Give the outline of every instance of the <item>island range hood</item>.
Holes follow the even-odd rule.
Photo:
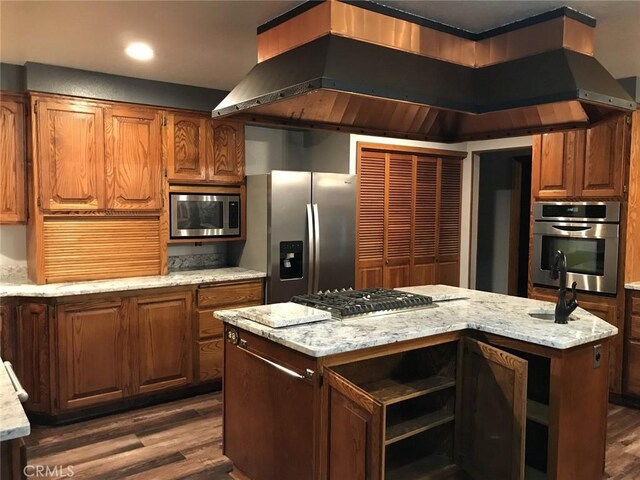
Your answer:
[[[565,7],[478,34],[454,28],[368,1],[325,0],[304,3],[258,29],[258,63],[212,112],[214,118],[234,116],[249,122],[309,128],[324,128],[348,132],[448,142],[520,135],[589,125],[617,111],[634,110],[637,104],[593,56],[594,19]]]

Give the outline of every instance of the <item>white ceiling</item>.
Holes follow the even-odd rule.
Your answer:
[[[18,1],[0,0],[0,62],[19,64],[31,61],[136,77],[229,90],[249,71],[256,61],[256,27],[299,4],[299,0],[231,1]],[[640,1],[595,0],[565,0],[505,1],[467,0],[461,1],[402,0],[380,2],[394,7],[472,31],[481,31],[565,5],[596,17],[596,57],[617,78],[640,75]],[[141,64],[125,56],[123,49],[130,41],[144,41],[151,44],[157,54],[151,62]]]

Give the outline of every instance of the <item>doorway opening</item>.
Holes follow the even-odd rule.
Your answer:
[[[471,245],[470,286],[475,289],[518,296],[527,297],[530,235],[531,185],[531,147],[505,150],[474,153],[473,178],[473,219]]]

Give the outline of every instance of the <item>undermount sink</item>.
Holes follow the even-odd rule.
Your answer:
[[[527,312],[529,316],[540,320],[546,320],[555,321],[555,315],[554,311],[542,310],[538,310],[534,311]],[[569,321],[575,320],[572,314],[569,317]]]

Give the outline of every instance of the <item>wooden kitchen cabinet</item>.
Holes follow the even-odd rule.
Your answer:
[[[105,174],[107,199],[106,208],[114,210],[158,210],[162,207],[161,156],[160,114],[156,109],[137,107],[112,106],[105,109],[105,137],[106,144],[105,161],[106,167]]]
[[[541,199],[591,198],[618,198],[624,195],[625,159],[629,155],[628,146],[630,135],[630,116],[620,114],[585,129],[550,133],[533,136],[532,165],[532,190],[534,198]]]
[[[56,313],[59,392],[59,405],[62,410],[66,409],[84,407],[124,398],[128,393],[130,369],[137,365],[130,360],[130,323],[127,315],[126,306],[120,298],[87,302],[58,305]]]
[[[205,181],[207,174],[207,163],[206,150],[208,118],[202,115],[171,112],[167,114],[165,135],[167,162],[167,176],[170,181],[188,180]]]
[[[167,158],[167,176],[170,181],[203,182],[229,184],[240,184],[244,179],[244,125],[236,122],[211,120],[208,116],[186,113],[168,112],[164,139]]]
[[[219,310],[262,305],[264,301],[264,292],[263,281],[257,281],[239,282],[221,285],[203,286],[197,290],[197,339],[195,343],[196,367],[196,380],[201,382],[210,381],[221,381],[223,373],[223,328],[222,321],[214,316],[214,311]]]
[[[65,99],[32,97],[32,108],[35,114],[35,128],[37,132],[37,145],[34,152],[40,186],[37,203],[46,211],[64,210],[77,211],[99,210],[105,208],[104,118],[102,106],[92,103]]]
[[[395,288],[405,286],[439,283],[459,285],[460,251],[462,165],[459,157],[445,157],[442,150],[439,157],[432,154],[398,151],[388,146],[360,146],[358,158],[358,188],[356,254],[356,288],[376,287]],[[447,152],[453,156],[457,152]]]
[[[626,333],[625,344],[626,358],[624,372],[624,382],[623,393],[636,397],[640,397],[640,291],[632,290],[626,290]]]
[[[190,291],[140,297],[134,299],[136,312],[135,319],[133,350],[136,355],[134,375],[134,393],[144,393],[190,384],[193,378],[192,347],[192,310],[193,296]]]
[[[51,325],[50,320],[51,308],[47,305],[35,303],[28,303],[18,306],[17,339],[17,365],[15,370],[24,388],[30,397],[24,405],[26,412],[47,412],[50,408],[51,388],[50,369],[52,361],[50,346],[51,348]]]
[[[225,183],[236,184],[240,183],[244,180],[245,158],[244,133],[244,124],[235,122],[210,120],[207,130],[207,180],[216,183]]]
[[[25,100],[23,95],[9,94],[2,92],[0,96],[0,170],[2,174],[0,178],[0,224],[16,224],[25,223],[27,218],[25,173],[26,167],[25,140]]]

